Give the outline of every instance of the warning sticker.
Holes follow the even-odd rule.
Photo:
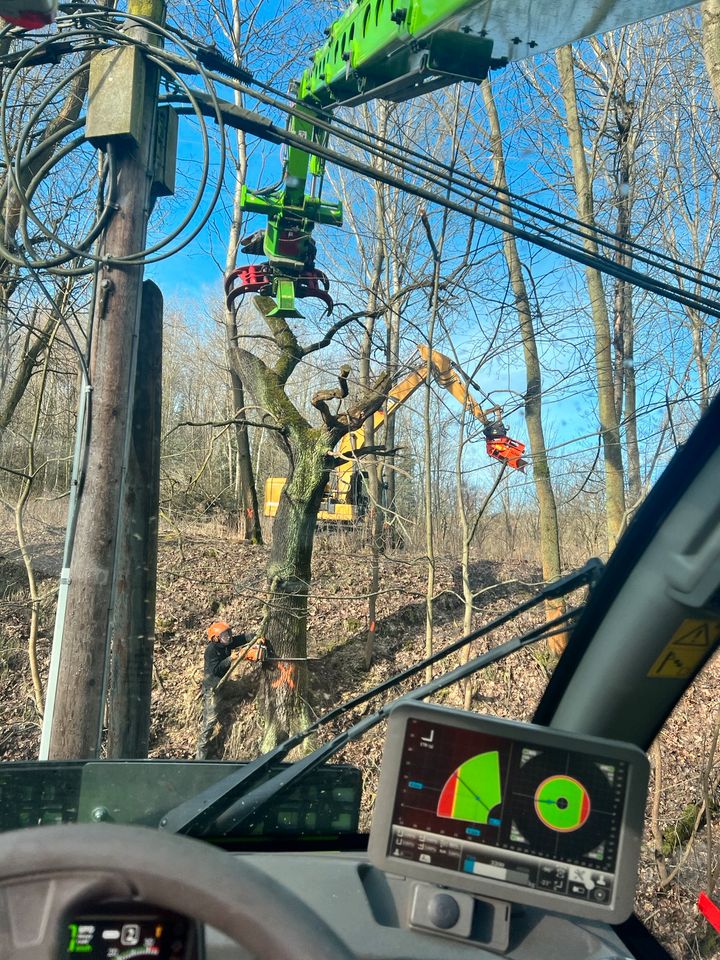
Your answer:
[[[683,621],[648,673],[647,677],[683,679],[692,675],[699,665],[706,657],[720,636],[720,620],[705,620],[689,618]]]

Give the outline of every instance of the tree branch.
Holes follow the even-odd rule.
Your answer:
[[[162,438],[163,441],[170,437],[173,433],[182,427],[188,426],[191,427],[224,427],[238,423],[242,423],[256,428],[273,430],[284,433],[284,428],[276,425],[265,422],[253,422],[239,416],[249,409],[259,409],[252,407],[246,407],[241,410],[238,410],[235,418],[219,421],[212,420],[208,421],[192,421],[188,420],[180,422],[170,429]]]
[[[364,445],[352,451],[352,460],[358,460],[369,455],[374,455],[380,457],[386,457],[395,456],[401,449],[401,447],[396,447],[389,450],[382,445]],[[333,466],[336,467],[348,462],[349,456],[333,457]]]
[[[377,378],[364,397],[360,398],[354,407],[345,414],[341,414],[336,417],[334,426],[330,430],[331,441],[333,446],[347,433],[357,430],[365,421],[381,408],[387,398],[387,392],[392,381],[391,374],[386,371]]]
[[[348,394],[348,389],[347,380],[351,370],[350,365],[342,365],[338,376],[339,386],[331,390],[318,391],[312,396],[311,403],[320,413],[324,423],[331,430],[339,426],[340,422],[336,415],[332,414],[328,406],[327,401],[334,399],[344,399]]]
[[[336,334],[351,322],[362,318],[377,317],[386,312],[386,308],[384,307],[374,311],[358,311],[350,314],[334,323],[320,340],[302,348],[302,355],[306,356],[329,345]]]

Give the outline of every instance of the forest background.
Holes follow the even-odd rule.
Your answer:
[[[643,498],[716,392],[719,372],[717,319],[446,211],[424,207],[412,196],[330,166],[324,188],[344,203],[344,229],[318,228],[318,265],[329,275],[339,317],[354,316],[326,347],[303,356],[286,387],[291,400],[314,425],[321,422],[311,400],[349,363],[350,402],[386,372],[395,381],[417,365],[416,343],[429,344],[455,360],[482,406],[501,405],[510,435],[528,444],[528,472],[505,471],[486,457],[481,427],[432,382],[397,413],[382,444],[395,453],[362,461],[369,475],[370,518],[351,530],[320,532],[310,593],[309,654],[332,657],[325,681],[312,680],[315,699],[331,696],[331,681],[349,695],[512,604],[522,592],[611,549]],[[486,179],[531,201],[718,276],[720,91],[720,5],[711,0],[699,8],[636,25],[497,72],[483,86],[461,85],[401,105],[373,103],[354,110],[350,119],[371,135]],[[229,161],[222,170],[217,140],[210,144],[208,184],[223,186],[205,227],[186,250],[147,269],[166,297],[162,368],[161,529],[151,756],[193,754],[202,630],[216,614],[243,628],[260,623],[264,566],[273,523],[260,519],[266,478],[287,475],[288,462],[251,395],[238,404],[238,382],[227,348],[233,336],[268,363],[279,349],[256,306],[248,299],[234,318],[223,305],[222,277],[238,263],[238,239],[261,224],[240,214],[240,186],[268,186],[281,172],[278,148],[226,130]],[[0,349],[0,491],[3,503],[0,668],[5,692],[0,750],[6,759],[32,758],[37,752],[73,452],[79,392],[78,355],[87,346],[90,281],[84,276],[47,278],[4,262]],[[720,855],[707,833],[718,810],[717,711],[712,694],[712,666],[679,712],[670,744],[654,749],[654,802],[650,815],[640,911],[680,956],[713,956],[718,947],[692,915],[692,894],[701,875],[717,883]],[[341,5],[224,2],[172,5],[171,19],[281,90],[298,75]],[[33,201],[65,239],[83,235],[97,191],[96,156],[90,151],[56,166]],[[554,663],[546,651],[458,696],[478,710],[489,697],[498,713],[526,718]],[[182,120],[176,196],[158,201],[150,232],[155,241],[179,223],[197,187],[202,158],[197,122]],[[264,735],[254,713],[254,687],[239,687],[227,757],[256,752]],[[12,142],[53,76],[46,70],[27,73],[5,109],[5,135]],[[292,329],[303,342],[318,342],[329,325],[311,306]],[[678,265],[672,281],[680,291],[699,292],[696,274]],[[619,266],[643,266],[641,251],[607,250]],[[79,86],[58,103],[56,118],[83,102]],[[495,196],[490,207],[499,219],[521,216]],[[391,158],[369,158],[384,173],[397,169]],[[587,251],[597,241],[580,234],[577,242]]]

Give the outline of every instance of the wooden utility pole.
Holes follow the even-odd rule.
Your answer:
[[[112,641],[108,719],[107,754],[108,758],[146,758],[148,754],[155,618],[160,476],[160,434],[161,430],[163,299],[159,288],[151,280],[143,283],[141,315],[132,419],[132,438],[127,478],[124,490],[124,523],[119,537],[114,612],[111,635]]]
[[[158,78],[155,68],[145,61],[142,82],[139,136],[114,142],[117,176],[116,209],[103,237],[102,253],[109,263],[100,272],[94,306],[89,438],[83,489],[79,502],[57,676],[48,750],[49,759],[92,758],[99,753],[105,701],[108,653],[116,591],[119,531],[131,433],[131,412],[134,387],[143,272],[142,265],[112,264],[119,258],[129,257],[144,250],[150,206],[154,151]],[[129,0],[128,11],[161,23],[164,10],[163,0]],[[131,24],[132,35],[154,44],[158,40],[149,32]]]

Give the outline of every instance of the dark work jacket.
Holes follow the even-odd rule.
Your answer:
[[[232,662],[229,655],[231,651],[249,642],[249,638],[244,634],[233,635],[231,642],[225,645],[218,642],[209,642],[205,648],[203,684],[205,688],[212,689],[228,670]]]

